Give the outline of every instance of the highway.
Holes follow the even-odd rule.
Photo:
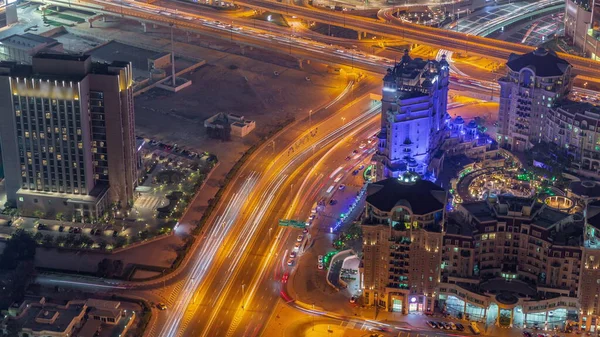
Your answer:
[[[394,25],[370,18],[348,15],[343,12],[330,11],[314,7],[302,7],[273,1],[253,0],[241,0],[236,2],[237,5],[288,15],[296,16],[308,20],[331,24],[352,29],[361,32],[365,32],[380,36],[396,39],[400,38],[439,48],[456,51],[466,51],[488,57],[506,60],[511,53],[526,53],[532,51],[533,47],[452,31],[404,22],[399,25]],[[589,59],[562,53],[558,53],[561,57],[569,61],[574,67],[575,73],[595,81],[600,81],[600,62]]]

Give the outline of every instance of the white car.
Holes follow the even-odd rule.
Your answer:
[[[301,243],[297,242],[297,244],[296,242],[293,249],[296,251],[298,251],[300,247]]]
[[[295,258],[297,255],[298,254],[294,251],[291,251],[289,255],[290,258]]]
[[[318,258],[318,263],[323,263],[323,255],[319,255]]]
[[[361,143],[359,146],[360,149],[362,149],[366,147],[366,144],[365,143]]]
[[[297,237],[297,241],[299,242],[303,242],[302,241],[304,238],[304,236],[302,235],[298,235]]]
[[[287,265],[289,266],[293,266],[294,262],[294,260],[290,258],[290,259],[287,260]]]

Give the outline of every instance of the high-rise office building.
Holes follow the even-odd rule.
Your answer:
[[[0,139],[5,170],[7,199],[25,215],[42,214],[48,218],[59,212],[77,219],[94,218],[100,217],[112,202],[125,207],[133,201],[137,175],[135,144],[131,65],[125,62],[93,63],[90,56],[39,54],[33,58],[32,65],[21,65],[14,62],[0,62]]]
[[[572,67],[567,61],[560,58],[553,51],[549,51],[543,48],[539,48],[534,51],[523,55],[512,54],[507,62],[508,74],[499,80],[500,87],[499,127],[497,133],[497,142],[503,147],[517,151],[525,151],[544,139],[546,125],[545,120],[548,116],[548,111],[558,102],[564,99],[572,88]]]
[[[378,137],[379,141],[378,151],[373,160],[378,163],[377,176],[380,180],[386,177],[398,177],[408,171],[416,172],[423,175],[431,171],[428,166],[432,158],[441,145],[445,132],[445,120],[447,108],[449,77],[449,68],[444,56],[440,62],[418,58],[412,59],[406,51],[401,61],[388,71],[383,80],[381,131]]]

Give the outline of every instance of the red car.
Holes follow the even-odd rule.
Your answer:
[[[287,283],[289,276],[288,272],[287,274],[286,272],[282,277],[281,282],[283,283]]]

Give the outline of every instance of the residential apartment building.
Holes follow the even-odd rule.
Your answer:
[[[365,214],[361,225],[363,233],[363,254],[362,269],[365,303],[382,307],[387,310],[406,313],[413,312],[432,312],[434,308],[435,293],[439,284],[444,211],[446,192],[438,186],[427,180],[418,180],[414,182],[405,182],[395,178],[390,178],[368,185],[367,192]]]
[[[574,158],[573,167],[579,174],[600,178],[600,108],[588,103],[576,102],[565,100],[549,110],[546,121],[546,128],[545,141],[559,145],[563,149]]]
[[[593,0],[586,0],[580,1],[566,0],[564,21],[565,31],[565,37],[571,40],[572,44],[585,56],[596,60],[600,58],[600,3]]]
[[[383,80],[381,130],[378,137],[379,141],[378,150],[373,159],[377,164],[377,177],[381,179],[388,177],[400,177],[404,172],[411,171],[416,172],[422,175],[429,173],[435,175],[429,167],[431,160],[441,145],[445,132],[445,120],[446,116],[449,78],[449,66],[444,57],[441,61],[424,60],[419,58],[412,59],[406,50],[404,55],[398,64],[388,70]]]
[[[596,332],[600,307],[600,201],[590,201],[584,214],[563,212],[535,199],[501,196],[484,201],[460,204],[455,212],[447,218],[444,211],[446,204],[444,191],[427,180],[407,183],[397,179],[389,178],[368,186],[365,211],[362,221],[363,239],[362,282],[365,304],[377,306],[385,310],[407,313],[433,311],[435,307],[452,315],[493,325],[536,327],[543,329],[563,328],[569,322],[576,322],[584,329]]]
[[[20,209],[24,215],[42,214],[49,217],[59,212],[80,219],[100,217],[112,202],[124,206],[133,203],[137,167],[136,162],[132,86],[132,69],[130,63],[116,62],[109,64],[92,62],[89,56],[40,54],[33,57],[31,65],[24,65],[13,62],[0,62],[0,137],[5,174],[5,184],[8,201]]]
[[[554,52],[539,48],[534,51],[523,55],[512,54],[507,63],[508,75],[499,79],[500,89],[499,125],[497,133],[497,141],[501,146],[514,151],[525,151],[544,139],[543,135],[547,133],[546,120],[550,109],[557,103],[565,99],[572,87],[572,66],[566,61],[560,58]]]

